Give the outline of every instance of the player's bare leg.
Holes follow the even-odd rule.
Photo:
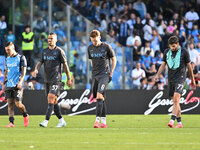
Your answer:
[[[173,106],[171,119],[169,123],[168,124],[169,127],[174,127],[174,122],[177,116],[180,105],[179,103],[180,99],[180,95],[181,96],[179,93],[175,92],[173,98],[172,97],[173,101]]]
[[[29,115],[28,115],[25,107],[22,103],[21,101],[15,101],[16,108],[17,106],[22,113],[24,118],[24,126],[27,127],[29,123]]]
[[[8,98],[10,99],[7,99],[8,106],[8,110],[9,120],[10,121],[9,125],[5,126],[6,127],[14,127],[14,99]]]

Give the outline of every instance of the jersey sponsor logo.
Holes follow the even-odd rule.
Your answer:
[[[173,100],[171,99],[165,99],[163,98],[162,100],[163,92],[164,91],[161,91],[157,93],[150,102],[148,107],[150,108],[144,112],[144,115],[148,115],[152,113],[155,109],[163,106],[170,106],[168,110],[169,115],[171,115],[172,110],[173,106]],[[186,95],[186,91],[184,88],[182,95],[182,97],[180,99],[180,104],[183,105],[187,106],[188,107],[183,107],[185,108],[181,110],[181,113],[186,112],[187,112],[194,109],[199,106],[200,102],[200,98],[198,97],[190,97],[193,95],[193,91],[190,91],[187,96]],[[185,99],[184,96],[186,96],[186,97]]]
[[[14,63],[7,63],[7,67],[17,67],[17,62],[12,62]]]
[[[90,90],[88,89],[86,89],[82,94],[81,96],[73,99],[67,99],[68,92],[66,91],[62,92],[58,98],[58,102],[59,104],[62,103],[66,103],[70,105],[72,110],[72,113],[68,115],[70,116],[83,113],[94,110],[97,108],[95,107],[91,107],[90,105],[90,108],[83,110],[82,110],[78,112],[77,111],[80,107],[81,105],[86,104],[90,104],[88,105],[92,104],[90,98],[88,98],[90,93]]]
[[[104,53],[95,53],[93,54],[92,52],[91,57],[94,58],[104,57]]]
[[[56,56],[44,56],[44,60],[55,60],[56,58]]]

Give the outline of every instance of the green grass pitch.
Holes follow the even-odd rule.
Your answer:
[[[182,120],[184,127],[183,129],[168,128],[167,126],[170,116],[166,115],[151,115],[147,116],[141,115],[108,115],[107,118],[108,129],[101,129],[93,128],[93,124],[95,119],[95,115],[88,115],[68,116],[64,115],[64,117],[67,122],[67,126],[64,128],[55,128],[59,120],[53,115],[51,118],[47,128],[41,128],[38,124],[44,119],[44,115],[42,116],[30,116],[30,124],[27,128],[23,127],[23,116],[15,116],[15,128],[4,128],[4,125],[8,125],[8,116],[0,116],[0,150],[27,150],[31,149],[36,150],[103,150],[166,150],[200,150],[200,115],[182,115]]]

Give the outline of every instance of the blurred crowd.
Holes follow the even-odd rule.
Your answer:
[[[198,84],[200,79],[200,72],[199,68],[200,62],[200,21],[199,17],[200,13],[200,5],[199,1],[173,0],[109,0],[105,1],[95,0],[64,0],[82,15],[94,24],[95,28],[101,31],[102,39],[111,45],[115,51],[118,59],[116,70],[113,76],[113,84],[112,88],[117,89],[121,87],[118,84],[119,80],[122,80],[120,67],[117,66],[122,65],[121,52],[119,49],[119,45],[125,47],[125,51],[126,77],[125,81],[129,88],[134,89],[157,89],[162,90],[167,87],[167,68],[160,77],[158,81],[154,81],[153,78],[162,62],[163,52],[168,46],[167,40],[172,35],[177,35],[179,38],[180,45],[188,50],[194,70],[195,78]],[[39,55],[42,49],[48,47],[47,39],[48,27],[48,20],[47,16],[48,4],[43,0],[38,0],[35,4],[35,9],[37,9],[33,25],[33,31],[30,30],[30,26],[24,24],[23,28],[19,28],[17,34],[13,34],[12,30],[8,29],[5,14],[1,15],[0,22],[0,65],[3,73],[4,67],[3,55],[5,55],[4,46],[5,42],[10,41],[16,43],[16,48],[22,50],[23,54],[27,57],[29,74],[26,79],[26,88],[33,87],[36,89],[42,89],[42,75],[32,83],[27,82],[32,81],[31,74],[34,64],[35,58],[39,59]],[[76,82],[79,83],[86,81],[86,52],[87,46],[84,38],[80,38],[86,30],[86,26],[82,20],[79,14],[74,11],[70,16],[73,29],[71,33],[70,67]],[[63,19],[63,4],[56,0],[53,6],[53,15],[54,19],[52,24],[53,30],[58,36],[58,41],[57,45],[63,47],[61,48],[66,49],[67,33],[64,27],[66,20]],[[187,77],[186,88],[190,88],[190,79]],[[79,57],[84,59],[75,59]],[[61,18],[62,22],[59,21]]]

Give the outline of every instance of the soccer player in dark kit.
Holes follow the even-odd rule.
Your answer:
[[[6,127],[11,128],[9,127],[14,127],[14,104],[17,106],[22,113],[24,118],[24,126],[27,127],[29,123],[29,115],[28,115],[25,107],[22,103],[23,93],[23,88],[22,86],[24,78],[26,74],[26,69],[27,65],[26,58],[22,55],[18,54],[15,50],[14,44],[12,42],[8,42],[5,47],[6,52],[8,56],[6,59],[6,68],[4,73],[3,90],[4,92],[5,90],[5,96],[8,103],[8,107],[9,121],[10,121],[9,125],[5,126]]]
[[[94,128],[107,128],[106,119],[106,112],[105,95],[105,91],[108,84],[112,79],[113,74],[116,64],[116,59],[115,54],[111,46],[105,43],[101,42],[101,38],[100,33],[98,30],[94,30],[90,32],[90,38],[92,42],[92,43],[88,48],[88,54],[90,61],[91,59],[92,73],[92,87],[93,97],[97,99],[96,112],[96,120],[94,126]],[[110,68],[110,59],[112,60],[111,70]],[[101,118],[101,125],[100,122],[100,116]]]
[[[164,51],[163,61],[155,77],[156,81],[158,78],[159,74],[161,74],[165,68],[165,67],[167,63],[168,69],[168,78],[169,96],[172,98],[173,102],[173,106],[171,118],[170,122],[168,124],[169,127],[173,128],[175,119],[177,119],[178,124],[174,127],[177,128],[183,128],[183,126],[181,120],[181,109],[179,101],[183,91],[185,82],[186,74],[186,67],[187,67],[190,74],[191,82],[193,86],[196,86],[194,78],[193,71],[191,67],[190,60],[189,52],[185,49],[180,47],[178,37],[174,36],[171,36],[168,41],[169,48]]]
[[[72,84],[71,81],[69,67],[68,67],[66,58],[65,53],[60,47],[56,46],[57,39],[57,35],[54,33],[50,33],[48,37],[48,41],[49,47],[43,50],[41,55],[41,59],[37,64],[34,71],[33,75],[36,76],[42,64],[44,63],[44,78],[46,95],[48,100],[48,106],[45,119],[42,123],[38,124],[42,127],[47,127],[48,123],[49,120],[53,110],[55,114],[59,120],[57,127],[62,127],[66,126],[66,123],[64,119],[61,114],[60,107],[59,107],[57,102],[57,98],[60,93],[61,80],[62,76],[61,68],[62,64],[63,64],[68,80],[67,79],[67,84],[70,88]]]

